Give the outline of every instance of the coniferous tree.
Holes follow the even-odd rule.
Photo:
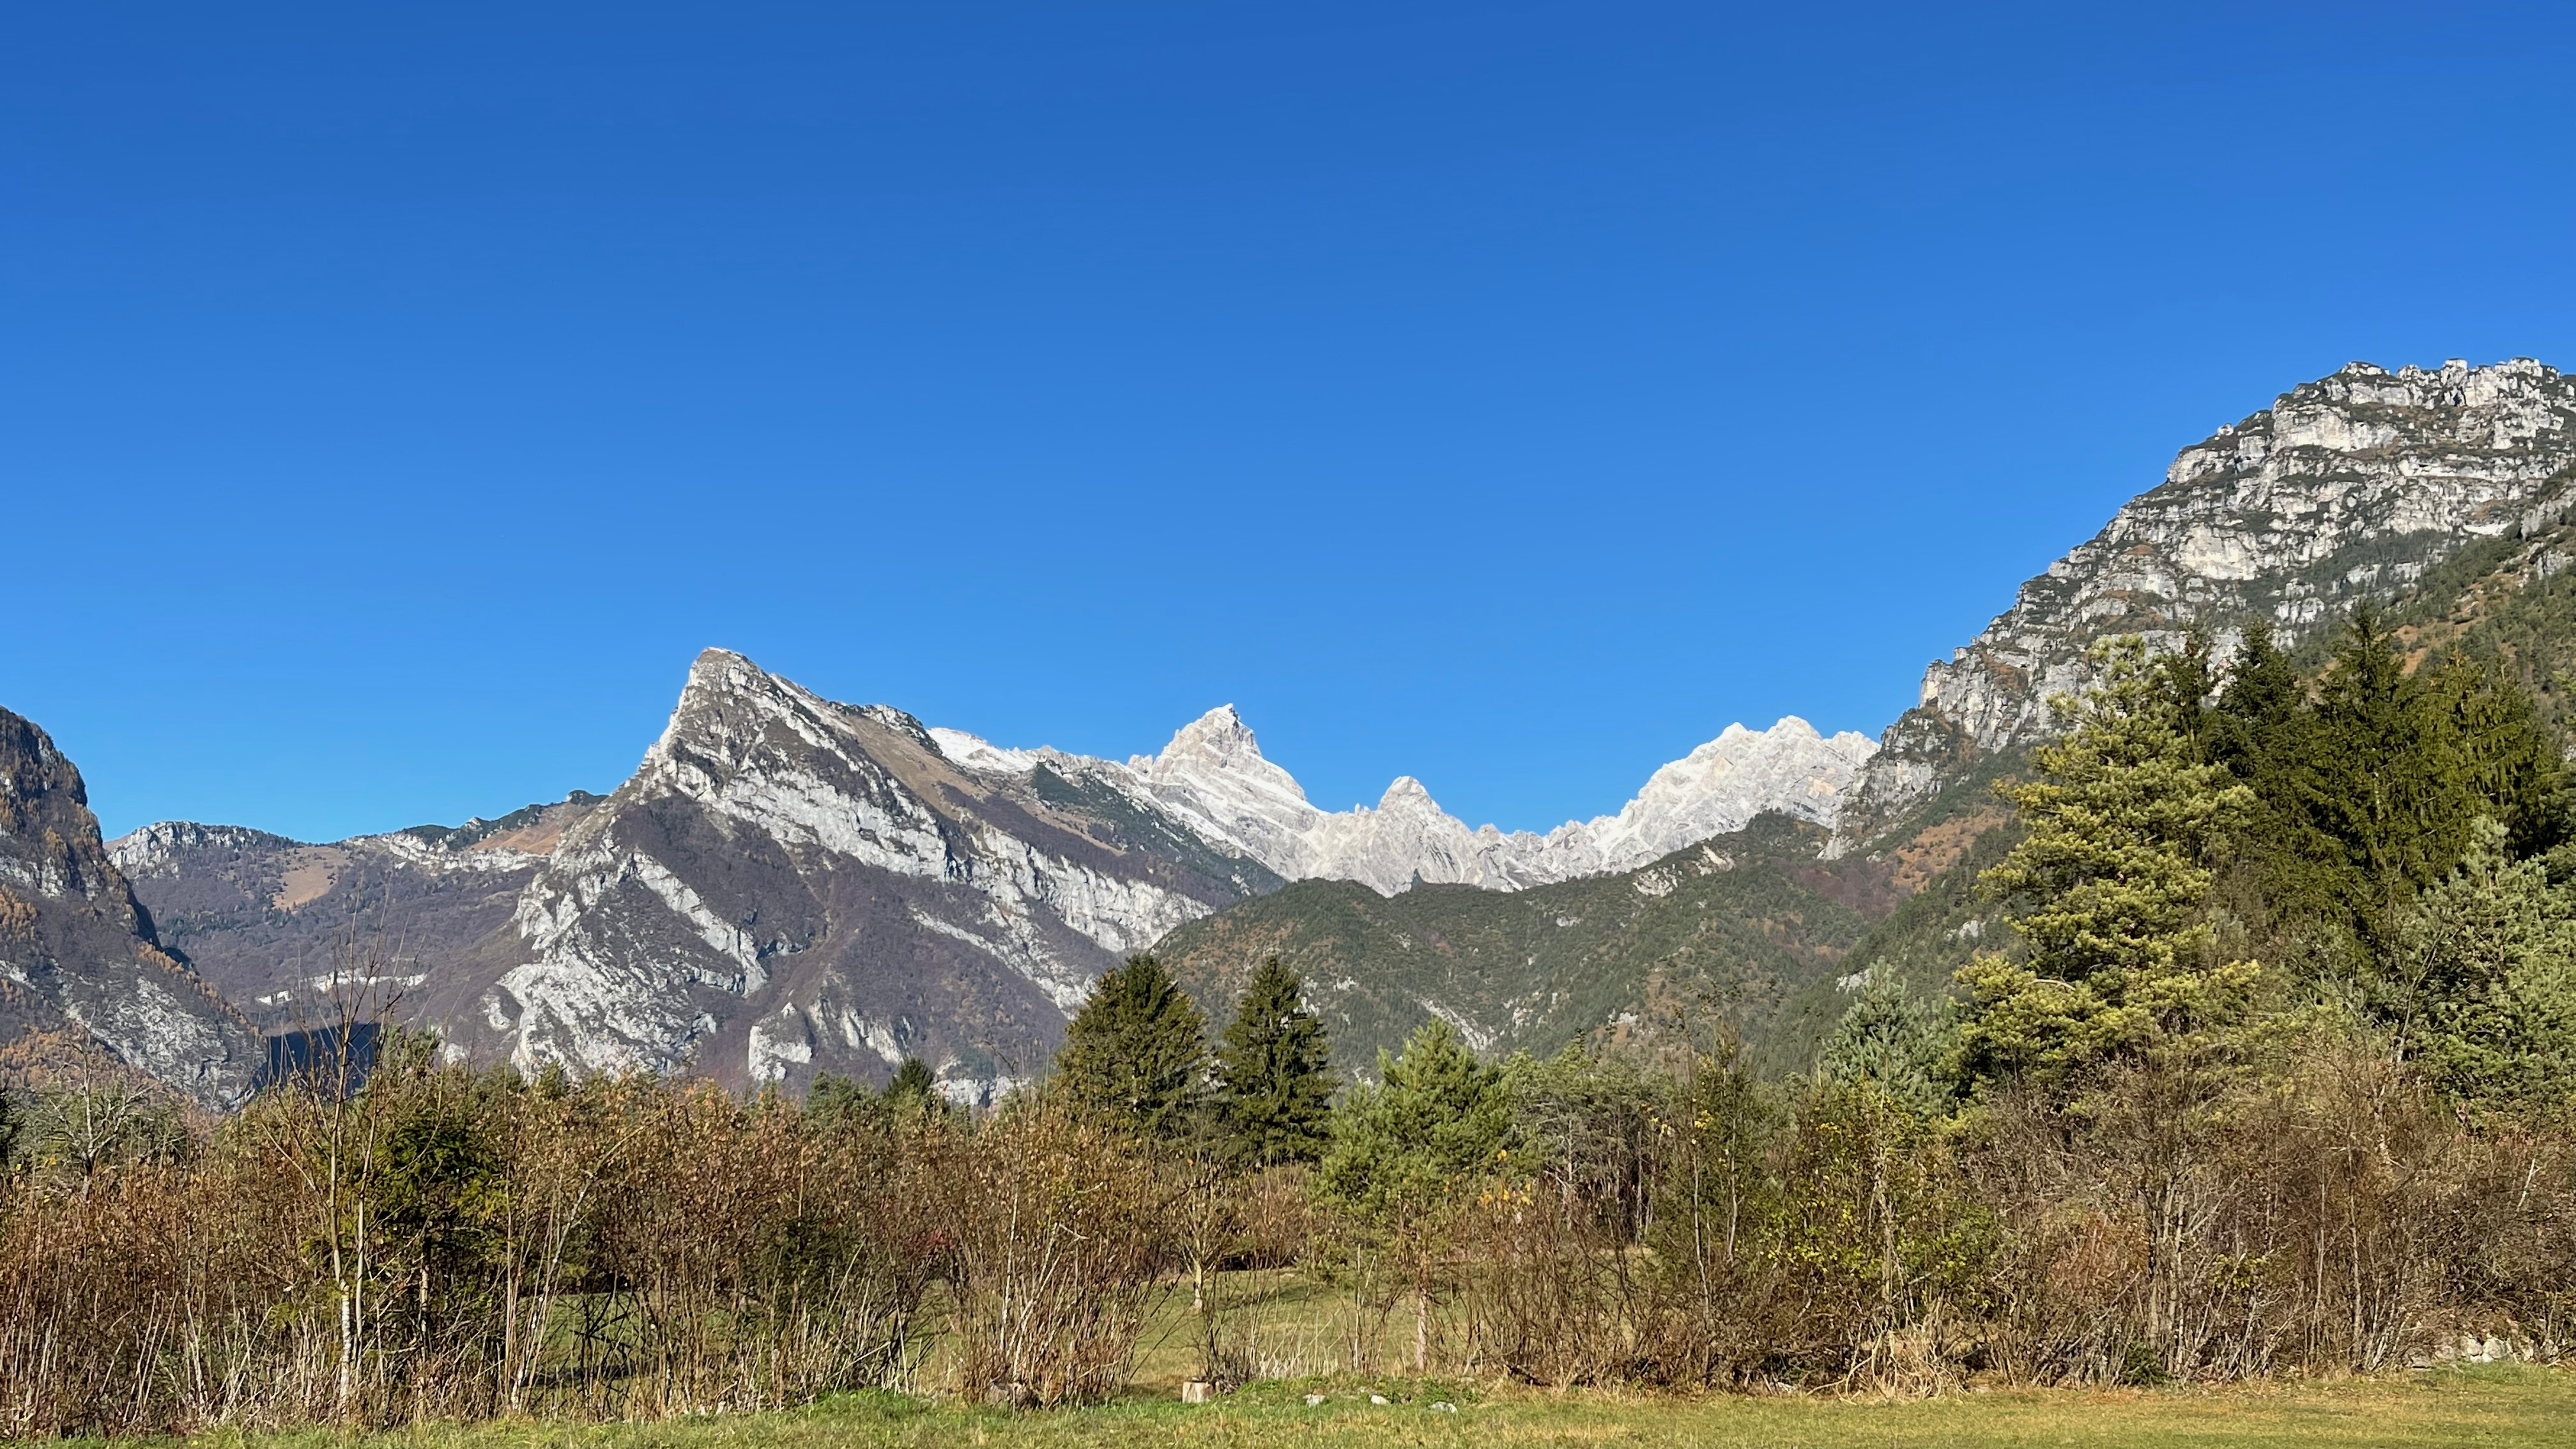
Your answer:
[[[2343,888],[2367,937],[2382,938],[2395,910],[2416,890],[2437,880],[2465,851],[2471,811],[2446,780],[2438,711],[2428,706],[2422,684],[2408,673],[2392,639],[2366,609],[2354,617],[2320,686],[2305,792],[2310,819],[2339,849],[2345,869]]]
[[[874,1120],[882,1107],[877,1095],[863,1083],[837,1073],[818,1073],[804,1099],[804,1110],[811,1120],[830,1126],[855,1126]]]
[[[1380,1086],[1357,1085],[1334,1116],[1332,1139],[1318,1175],[1324,1192],[1370,1222],[1389,1223],[1420,1216],[1451,1196],[1460,1186],[1491,1174],[1513,1138],[1511,1103],[1500,1069],[1480,1063],[1447,1022],[1434,1020],[1412,1035],[1400,1056],[1379,1055]]]
[[[1192,1128],[1205,1095],[1205,1020],[1200,1010],[1152,955],[1137,955],[1102,976],[1068,1028],[1066,1043],[1057,1058],[1057,1071],[1064,1089],[1076,1104],[1151,1136],[1179,1137]]]
[[[891,1104],[912,1101],[927,1103],[936,1097],[936,1080],[931,1070],[920,1058],[907,1056],[893,1075],[883,1093],[884,1099]]]
[[[2003,789],[2028,824],[2028,834],[1982,881],[1993,894],[2029,902],[2013,922],[2029,949],[2025,964],[1983,952],[1957,973],[1971,997],[1961,1041],[1961,1072],[1971,1085],[2025,1076],[2053,1081],[2109,1055],[2193,1030],[2228,1012],[2248,980],[2248,968],[2211,962],[2215,934],[2205,915],[2214,878],[2207,862],[2222,839],[2245,821],[2253,796],[2221,767],[2203,762],[2183,724],[2183,712],[2198,703],[2177,699],[2138,638],[2132,635],[2098,645],[2089,656],[2103,674],[2100,686],[2057,707],[2072,728],[2065,738],[2035,752],[2042,778]]]
[[[2425,891],[2400,929],[2390,968],[2370,983],[2367,1005],[2391,1030],[2402,1053],[2420,1060],[2435,1083],[2464,1098],[2483,1101],[2544,1100],[2576,1074],[2576,888],[2553,884],[2542,861],[2511,859],[2509,831],[2499,822],[2481,819],[2464,862],[2452,875]]]
[[[2439,716],[2436,734],[2448,754],[2445,785],[2466,799],[2468,812],[2505,827],[2505,848],[2517,856],[2538,854],[2566,838],[2566,772],[2563,757],[2527,692],[2492,665],[2455,657],[2432,673],[2424,693],[2425,704]],[[2464,858],[2470,845],[2465,842],[2458,858]]]
[[[1302,983],[1297,973],[1272,956],[1253,974],[1216,1053],[1216,1117],[1230,1157],[1257,1167],[1318,1160],[1326,1143],[1332,1089],[1323,1023],[1302,1003]]]
[[[2317,719],[2309,703],[2307,683],[2276,644],[2269,626],[2259,619],[2248,626],[2211,714],[2207,756],[2253,792],[2252,807],[2238,834],[2237,856],[2248,865],[2269,908],[2307,925],[2338,927],[2348,920],[2349,873],[2344,851],[2315,825],[2313,814]]]
[[[1817,1076],[1826,1081],[1870,1082],[1918,1116],[1937,1116],[1951,1104],[1951,1095],[1943,1070],[1957,1043],[1952,1005],[1946,998],[1928,1001],[1911,992],[1897,973],[1882,961],[1867,971],[1860,990],[1819,1052]]]

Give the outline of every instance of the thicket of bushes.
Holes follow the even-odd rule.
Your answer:
[[[2518,693],[2469,665],[2412,677],[2365,621],[2320,681],[2300,680],[2259,636],[2220,680],[2195,649],[2153,660],[2132,640],[2101,652],[2102,680],[2011,794],[2025,833],[1986,883],[2014,938],[1934,994],[1870,971],[1811,1073],[1761,1081],[1724,1040],[1673,1021],[1618,1051],[1485,1063],[1437,1023],[1333,1101],[1321,1032],[1286,971],[1261,971],[1212,1048],[1200,1009],[1147,957],[1102,979],[1046,1087],[981,1118],[944,1107],[916,1065],[883,1091],[826,1081],[803,1104],[660,1080],[574,1081],[437,1067],[428,1042],[400,1042],[360,1091],[308,1076],[269,1092],[231,1121],[192,1125],[133,1092],[68,1086],[13,1100],[0,1228],[0,1427],[17,1434],[533,1413],[628,1415],[789,1404],[854,1386],[919,1386],[1032,1404],[1098,1399],[1127,1382],[1142,1327],[1166,1297],[1191,1302],[1203,1374],[1238,1381],[1261,1366],[1223,1267],[1292,1266],[1346,1303],[1331,1361],[1354,1370],[1495,1373],[1545,1383],[1936,1388],[1973,1377],[2048,1384],[2380,1369],[2438,1355],[2467,1332],[2546,1359],[2567,1351],[2576,1286],[2576,1175],[2567,1069],[2576,1063],[2576,871],[2559,750]]]

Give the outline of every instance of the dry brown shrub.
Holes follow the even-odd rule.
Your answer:
[[[1145,1319],[1180,1264],[1179,1224],[1171,1173],[1152,1146],[1088,1120],[1057,1101],[1044,1099],[1015,1106],[974,1132],[949,1135],[939,1143],[930,1211],[955,1234],[948,1273],[954,1303],[949,1326],[962,1391],[1015,1404],[1053,1404],[1102,1400],[1126,1384]]]

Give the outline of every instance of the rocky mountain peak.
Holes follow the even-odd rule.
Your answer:
[[[1853,824],[1864,832],[1955,776],[1971,761],[2041,735],[2051,724],[2046,699],[2084,686],[2083,652],[2098,639],[2132,632],[2169,648],[2194,624],[2209,626],[2223,651],[2250,620],[2264,619],[2286,645],[2332,627],[2358,603],[2389,597],[2468,545],[2553,521],[2567,508],[2576,472],[2576,382],[2527,357],[2475,368],[2457,359],[2432,369],[2355,363],[2281,394],[2272,405],[2180,451],[2159,485],[2129,501],[2100,532],[2021,586],[2011,607],[1951,658],[1928,667],[1917,707],[1891,727],[1858,795]]]
[[[1257,865],[1210,848],[1131,785],[1100,775],[1120,768],[1052,751],[1004,751],[956,730],[933,733],[899,709],[833,703],[728,651],[708,650],[693,664],[670,722],[633,777],[582,816],[518,894],[510,939],[486,948],[503,966],[475,996],[448,1006],[443,1029],[527,1067],[558,1060],[585,1070],[690,1068],[737,1085],[800,1084],[820,1069],[881,1071],[918,1054],[967,1095],[987,1093],[1043,1057],[1097,972],[1179,924],[1276,881]]]
[[[1239,758],[1258,759],[1260,755],[1256,737],[1233,704],[1228,703],[1210,710],[1181,728],[1156,759],[1169,760],[1184,756],[1198,756],[1228,761]]]
[[[1408,811],[1418,813],[1443,813],[1425,786],[1417,779],[1409,775],[1396,777],[1383,792],[1377,808],[1382,811]]]
[[[263,1049],[257,1035],[206,986],[184,960],[161,948],[152,925],[102,841],[78,771],[43,730],[19,715],[0,709],[0,1057],[41,1048],[98,1054],[212,1106],[228,1105],[247,1093]]]
[[[1291,775],[1262,756],[1255,734],[1231,703],[1211,710],[1181,728],[1158,755],[1132,757],[1128,767],[1150,781],[1192,780],[1208,786],[1224,780],[1303,803],[1305,794]]]

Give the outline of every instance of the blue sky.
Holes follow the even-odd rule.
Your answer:
[[[621,780],[657,731],[696,649],[722,643],[838,699],[884,702],[1006,742],[1125,756],[1229,700],[1321,804],[1347,806],[1409,772],[1468,820],[1533,828],[1615,807],[1653,768],[1737,719],[1878,730],[1911,702],[1921,673],[2202,434],[2347,361],[2576,360],[2576,13],[2562,6],[1751,7],[1702,4],[476,5],[20,5],[0,22],[0,484],[10,546],[0,702],[43,723],[83,768],[108,831],[167,816],[241,822],[315,838],[501,810]]]

